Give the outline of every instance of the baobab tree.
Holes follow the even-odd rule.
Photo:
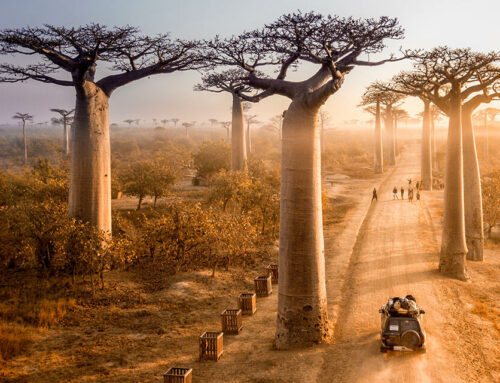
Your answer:
[[[364,111],[372,115],[374,118],[371,122],[370,120],[366,121],[369,123],[374,122],[374,144],[373,159],[374,173],[379,174],[383,173],[384,169],[383,152],[383,139],[381,127],[381,110],[380,101],[376,101],[374,106],[373,104],[363,108]],[[364,106],[361,104],[357,106]]]
[[[162,119],[161,122],[163,125],[166,125],[169,120],[167,119]]]
[[[33,121],[33,116],[29,114],[25,113],[21,113],[17,112],[12,118],[15,119],[20,120],[22,121],[23,131],[23,164],[27,164],[28,160],[27,147],[26,124],[26,122],[31,121]]]
[[[408,112],[400,107],[394,107],[392,111],[394,122],[394,129],[395,145],[395,149],[396,155],[397,157],[400,153],[399,141],[398,128],[398,122],[402,120],[406,120],[410,117],[409,116]]]
[[[177,127],[177,123],[181,120],[177,118],[173,118],[169,121],[172,121],[174,124],[174,128],[176,129]]]
[[[383,136],[381,126],[381,116],[382,114],[381,109],[382,97],[383,93],[379,92],[374,92],[368,88],[363,96],[361,101],[360,106],[367,106],[364,110],[374,115],[375,117],[374,151],[374,173],[379,174],[383,173],[384,169]]]
[[[247,125],[246,132],[246,140],[247,154],[251,154],[252,150],[252,144],[251,125],[254,124],[259,124],[259,120],[256,120],[257,116],[258,115],[245,115],[245,120]]]
[[[377,105],[377,103],[384,107],[384,116],[385,130],[387,134],[387,140],[383,140],[386,142],[388,159],[390,165],[396,165],[396,135],[394,129],[394,118],[392,110],[405,96],[400,93],[394,92],[382,88],[378,82],[369,86],[363,96],[361,104],[367,106],[371,104]]]
[[[214,125],[218,123],[218,121],[219,120],[215,119],[212,118],[208,120],[210,124],[210,126],[213,130]]]
[[[323,154],[324,153],[325,141],[324,137],[325,133],[326,125],[329,121],[329,117],[328,113],[324,108],[320,108],[318,115],[319,119],[320,128],[321,134],[320,132],[321,138],[320,136],[321,144],[321,154]]]
[[[431,103],[430,110],[431,132],[431,150],[432,164],[432,168],[437,170],[436,145],[436,122],[439,121],[444,114],[440,110],[438,107]]]
[[[247,149],[243,109],[243,99],[247,101],[254,100],[256,103],[260,98],[253,98],[248,93],[253,89],[243,83],[243,80],[246,74],[244,70],[232,68],[222,72],[211,72],[202,77],[202,82],[194,87],[196,91],[207,91],[217,93],[225,92],[231,94],[232,98],[231,144],[231,166],[232,170],[240,171],[246,169],[247,159]]]
[[[152,75],[169,73],[199,68],[205,65],[197,51],[199,43],[170,39],[168,35],[159,35],[155,37],[142,36],[136,28],[130,26],[109,28],[98,24],[90,24],[85,26],[68,28],[49,25],[42,27],[29,27],[18,29],[6,29],[0,32],[0,52],[6,54],[37,56],[43,58],[40,62],[22,66],[5,63],[0,65],[0,81],[16,82],[30,79],[46,83],[74,87],[76,94],[75,116],[71,136],[69,211],[70,216],[89,222],[101,230],[111,235],[111,181],[108,109],[109,99],[114,90],[129,83]],[[110,63],[112,73],[96,80],[97,67],[100,62]],[[61,71],[69,75],[67,79],[56,77]]]
[[[138,120],[131,119],[127,119],[123,121],[123,122],[127,123],[129,127],[130,127],[132,123],[136,122]]]
[[[196,122],[194,121],[190,122],[183,122],[182,125],[185,129],[185,136],[186,138],[189,137],[189,129],[193,127],[194,126]]]
[[[62,126],[63,124],[63,149],[65,154],[68,155],[70,151],[69,136],[69,126],[71,125],[73,118],[72,114],[74,113],[74,109],[70,110],[60,109],[55,108],[49,110],[59,114],[61,117],[57,119]]]
[[[280,349],[323,341],[329,336],[326,295],[323,233],[322,225],[321,189],[320,131],[317,123],[319,109],[341,86],[345,75],[355,67],[379,65],[395,59],[391,57],[377,62],[370,62],[359,58],[363,54],[380,52],[385,46],[385,40],[402,38],[403,32],[396,20],[385,17],[365,20],[327,16],[312,12],[285,14],[260,30],[249,32],[237,38],[247,42],[247,48],[269,58],[263,59],[282,67],[278,69],[279,78],[269,78],[258,72],[250,61],[233,54],[231,62],[248,72],[247,84],[254,88],[289,98],[291,103],[284,116],[282,134],[282,159],[281,174],[279,276],[278,313],[275,346]],[[283,80],[291,64],[295,66],[302,62],[307,62],[318,67],[317,73],[301,82]]]
[[[490,108],[486,108],[480,111],[479,111],[478,115],[483,118],[484,136],[484,155],[487,160],[489,157],[489,134],[488,119],[493,122],[498,114],[500,114],[500,109],[491,107]]]
[[[432,163],[431,118],[430,110],[431,102],[425,95],[430,93],[436,88],[431,81],[425,81],[422,77],[405,75],[406,76],[394,76],[392,83],[385,83],[377,82],[373,86],[380,91],[385,91],[406,96],[412,96],[420,98],[424,105],[424,109],[422,113],[422,129],[421,152],[421,182],[424,190],[432,190]]]
[[[220,126],[221,127],[226,130],[226,139],[229,143],[230,142],[231,128],[231,121],[222,121],[224,122],[219,122]]]
[[[480,175],[472,123],[464,122],[464,110],[469,109],[472,104],[465,105],[477,93],[489,98],[489,91],[500,76],[500,71],[495,64],[500,59],[500,53],[494,52],[486,54],[473,52],[469,49],[451,49],[447,47],[439,47],[429,51],[415,51],[410,53],[414,62],[413,72],[403,72],[396,76],[395,81],[410,83],[431,84],[431,89],[425,89],[422,94],[449,117],[445,181],[444,218],[439,270],[461,279],[467,278],[465,259],[482,260],[484,237],[482,212]]]

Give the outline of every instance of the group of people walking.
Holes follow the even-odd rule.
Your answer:
[[[407,198],[409,202],[412,202],[414,197],[414,192],[416,196],[416,200],[419,201],[420,199],[420,191],[422,187],[422,184],[418,181],[416,182],[415,189],[413,188],[412,181],[410,178],[408,181],[408,190],[407,194],[408,196]],[[392,191],[393,193],[393,200],[398,199],[399,201],[398,189],[395,185]],[[372,203],[374,199],[375,200],[378,201],[378,197],[376,188],[373,189],[372,198]],[[402,185],[399,191],[401,198],[401,200],[404,200],[405,189]]]

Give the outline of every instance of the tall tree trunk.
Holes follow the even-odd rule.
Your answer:
[[[241,99],[237,94],[233,94],[232,118],[231,141],[231,166],[233,171],[240,171],[245,169],[247,164],[247,157],[245,133],[242,104]]]
[[[329,326],[327,316],[327,298],[326,294],[324,249],[321,194],[321,180],[320,129],[317,123],[317,115],[319,107],[313,108],[300,96],[293,101],[285,115],[283,129],[282,148],[280,216],[279,275],[278,311],[275,345],[278,349],[285,349],[298,345],[303,345],[320,342],[329,336]]]
[[[70,216],[89,222],[105,232],[111,235],[111,179],[110,156],[110,143],[108,113],[108,96],[94,84],[87,81],[83,85],[76,87],[76,101],[74,122],[71,131],[71,151],[69,209]]]
[[[449,123],[447,146],[444,199],[444,212],[442,238],[439,266],[440,271],[460,279],[466,279],[465,257],[467,252],[465,234],[463,168],[462,141],[461,104],[460,86],[457,84],[453,84],[451,93]]]
[[[432,190],[432,161],[431,138],[431,132],[430,121],[431,117],[430,110],[430,102],[424,99],[423,127],[422,128],[421,153],[421,178],[422,188],[425,190]]]
[[[386,108],[386,114],[385,121],[386,129],[388,136],[388,144],[387,142],[388,147],[389,165],[396,166],[395,144],[395,140],[394,127],[392,113],[392,108],[389,104]]]
[[[67,156],[68,155],[70,151],[69,144],[69,132],[67,120],[64,117],[64,128],[63,135],[64,133],[63,142],[63,146],[64,152]]]
[[[463,109],[462,114],[463,140],[464,181],[465,224],[466,241],[468,250],[467,257],[468,260],[483,261],[483,250],[484,242],[483,219],[481,185],[479,165],[478,161],[475,140],[475,136],[472,121],[472,114],[473,110],[467,109]]]
[[[375,128],[375,148],[374,153],[375,151],[374,172],[377,174],[383,173],[384,170],[383,165],[383,142],[381,124],[381,120],[380,103],[378,100],[376,105]]]
[[[395,155],[399,157],[400,151],[398,136],[398,119],[396,116],[394,119],[394,127],[395,145]]]
[[[26,127],[26,123],[27,122],[23,121],[23,143],[24,149],[23,162],[25,165],[28,163],[27,144]]]
[[[485,159],[488,159],[489,157],[489,131],[488,126],[487,115],[485,111],[484,120],[484,132],[485,136],[484,141],[484,149]]]
[[[248,122],[246,132],[246,141],[247,157],[250,153],[251,154],[252,149],[251,142],[251,131],[250,122]]]
[[[431,116],[431,150],[432,166],[433,170],[437,170],[436,151],[436,146],[435,127],[435,118]]]

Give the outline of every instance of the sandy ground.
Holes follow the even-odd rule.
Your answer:
[[[64,325],[41,333],[28,354],[14,359],[0,368],[0,382],[161,382],[163,373],[171,366],[188,366],[193,368],[193,382],[479,382],[500,382],[500,337],[499,312],[500,245],[488,244],[485,262],[469,264],[470,282],[461,282],[444,277],[437,272],[442,192],[423,192],[422,202],[393,201],[391,191],[419,173],[418,146],[411,146],[401,157],[398,166],[371,180],[336,179],[333,186],[327,181],[324,186],[337,206],[348,205],[347,214],[342,220],[325,226],[326,267],[329,315],[335,326],[334,337],[330,343],[300,350],[276,351],[272,348],[276,318],[277,294],[258,299],[256,315],[244,317],[241,335],[224,337],[224,356],[217,362],[198,362],[198,337],[202,332],[220,330],[220,311],[235,307],[237,293],[253,289],[253,278],[263,272],[265,264],[274,258],[263,260],[262,265],[246,270],[221,271],[216,279],[209,278],[209,272],[184,273],[158,282],[159,286],[152,286],[153,280],[144,281],[129,273],[124,272],[108,275],[109,293],[104,297],[101,307],[80,307],[77,312],[69,314]],[[424,354],[390,352],[384,355],[379,352],[380,307],[390,296],[413,294],[426,311],[424,324],[428,341],[428,352]],[[379,202],[370,203],[373,186],[379,190]]]

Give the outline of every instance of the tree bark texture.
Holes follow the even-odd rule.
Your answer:
[[[422,128],[421,151],[421,176],[422,188],[425,190],[432,190],[432,159],[431,130],[430,121],[431,117],[430,110],[430,102],[424,99],[423,127]]]
[[[69,212],[70,216],[89,222],[111,236],[111,188],[110,143],[108,113],[108,97],[97,85],[87,81],[76,87],[76,102],[74,122],[71,131],[71,172],[70,181]]]
[[[453,277],[460,279],[467,279],[465,260],[467,249],[465,235],[464,200],[462,140],[462,126],[460,85],[454,83],[451,90],[449,124],[448,133],[446,163],[444,199],[444,212],[442,238],[439,266],[440,271]]]
[[[275,344],[278,349],[282,349],[324,341],[329,335],[329,327],[327,315],[327,305],[321,195],[321,130],[317,123],[319,107],[311,107],[304,97],[299,96],[293,100],[285,116],[282,133],[281,199],[280,210],[279,287],[277,326]]]
[[[465,225],[466,240],[468,252],[467,257],[468,260],[483,261],[484,234],[483,227],[483,220],[482,201],[480,172],[477,154],[474,131],[472,121],[472,111],[464,108],[462,112],[463,142],[464,180]]]
[[[245,169],[247,164],[247,156],[246,139],[241,98],[237,94],[233,94],[232,118],[231,141],[231,166],[233,171],[241,171]]]

